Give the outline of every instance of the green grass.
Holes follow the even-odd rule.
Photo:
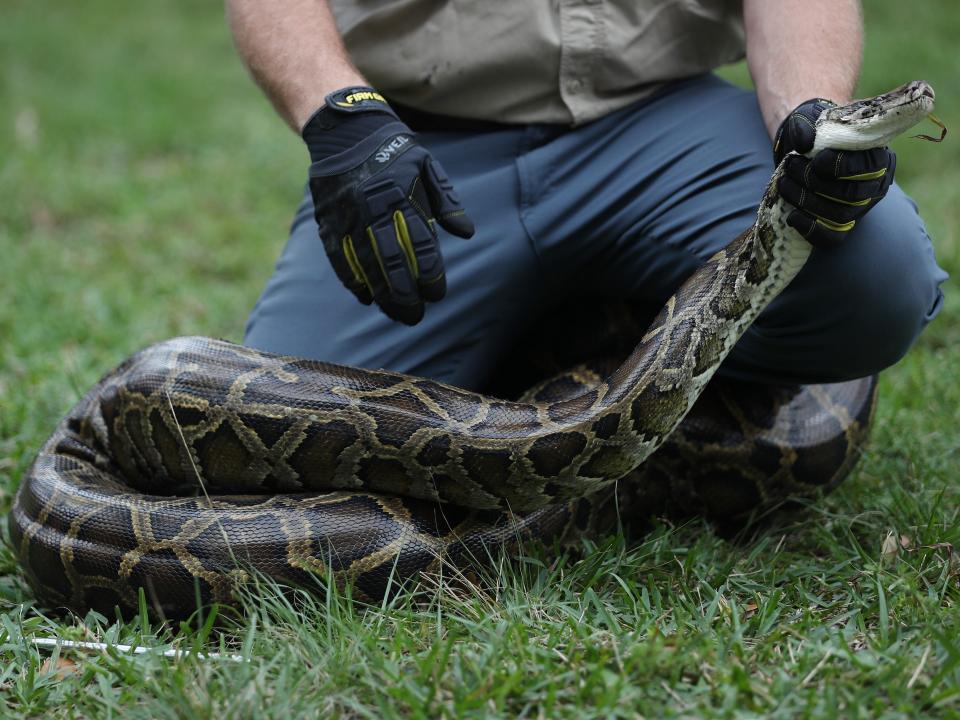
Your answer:
[[[612,538],[560,558],[543,551],[484,575],[471,590],[443,585],[417,602],[405,594],[386,607],[360,610],[343,597],[278,599],[267,590],[212,625],[158,626],[141,617],[125,623],[98,616],[54,618],[33,604],[8,548],[0,549],[0,716],[292,717],[369,716],[686,717],[863,717],[960,716],[960,636],[958,632],[958,485],[960,390],[954,378],[960,359],[960,287],[951,280],[946,309],[905,360],[882,376],[882,399],[871,448],[853,477],[826,501],[738,543],[721,539],[701,522],[674,528],[663,522],[639,545]],[[186,332],[240,339],[245,316],[272,269],[304,177],[306,154],[244,75],[216,3],[6,0],[0,30],[0,405],[0,514],[6,515],[14,489],[36,449],[65,410],[103,371],[149,342]],[[952,3],[867,0],[868,43],[861,94],[871,94],[916,76],[937,87],[940,115],[953,130],[960,129],[960,13]],[[898,179],[919,203],[945,269],[960,274],[960,144],[951,137],[941,146],[900,139]],[[244,654],[248,662],[64,651],[68,666],[28,642],[40,635]]]

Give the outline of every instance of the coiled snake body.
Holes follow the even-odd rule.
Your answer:
[[[701,396],[715,370],[746,328],[798,271],[811,251],[807,242],[783,222],[787,208],[776,193],[776,173],[762,198],[756,223],[689,277],[611,373],[609,357],[569,369],[531,389],[518,401],[507,401],[392,372],[355,369],[266,353],[207,338],[178,338],[144,349],[103,378],[60,423],[22,480],[11,511],[11,541],[32,585],[46,600],[76,608],[135,608],[140,587],[156,610],[177,616],[194,610],[197,600],[226,600],[252,568],[284,582],[305,583],[315,571],[352,583],[357,596],[375,598],[410,576],[488,553],[526,537],[546,538],[573,528],[606,527],[616,508],[622,515],[653,489],[683,505],[697,504],[716,517],[732,517],[790,493],[831,486],[848,472],[864,439],[874,401],[874,379],[769,392],[715,384]],[[934,96],[928,85],[916,81],[880,97],[825,111],[818,122],[815,148],[861,149],[882,145],[931,112]],[[644,463],[670,437],[668,447]]]

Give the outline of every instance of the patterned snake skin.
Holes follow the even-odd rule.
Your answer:
[[[612,322],[619,347],[606,348],[510,401],[392,372],[357,369],[266,353],[208,338],[177,338],[142,350],[103,378],[60,423],[22,480],[11,514],[11,541],[33,587],[46,601],[74,608],[135,609],[140,588],[155,611],[171,616],[190,613],[199,601],[228,601],[234,588],[256,570],[285,583],[311,585],[311,573],[331,574],[337,583],[350,582],[357,598],[378,599],[409,577],[488,556],[523,540],[615,527],[617,517],[640,517],[659,503],[731,520],[793,495],[835,485],[850,469],[866,436],[875,400],[875,378],[828,386],[772,389],[708,382],[737,339],[804,264],[811,247],[783,221],[787,208],[776,192],[776,173],[762,199],[756,224],[704,264],[667,302],[646,330],[633,334]],[[931,112],[932,92],[925,83],[911,83],[881,97],[826,111],[818,123],[816,151],[825,145],[855,149],[883,144]]]

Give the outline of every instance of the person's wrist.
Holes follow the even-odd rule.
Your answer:
[[[312,161],[316,162],[349,149],[387,124],[399,122],[398,117],[381,94],[369,86],[350,86],[328,94],[323,105],[308,118],[301,131],[301,135],[310,152]]]

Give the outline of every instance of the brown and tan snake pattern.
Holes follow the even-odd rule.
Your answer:
[[[21,482],[11,514],[11,541],[32,585],[46,601],[76,608],[135,608],[140,588],[156,611],[179,616],[195,609],[196,601],[229,600],[233,588],[256,570],[285,583],[310,584],[313,572],[351,583],[358,597],[375,599],[417,573],[484,558],[525,538],[548,538],[573,530],[610,529],[618,514],[642,516],[657,501],[731,520],[792,495],[832,486],[849,471],[864,440],[875,400],[875,379],[825,386],[770,390],[707,382],[744,330],[794,276],[811,252],[807,243],[784,223],[785,205],[776,192],[775,174],[761,202],[757,222],[688,278],[645,330],[631,338],[633,349],[567,369],[513,402],[387,371],[365,370],[275,355],[207,338],[178,338],[144,349],[103,378],[60,423]],[[833,147],[885,143],[932,110],[932,90],[914,82],[882,97],[827,111],[818,126],[817,141],[834,138]]]

